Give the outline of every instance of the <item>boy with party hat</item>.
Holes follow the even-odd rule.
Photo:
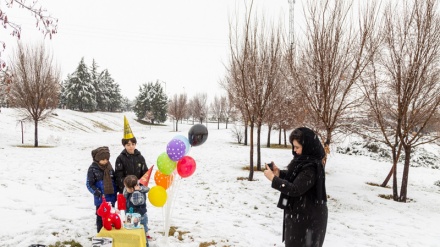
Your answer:
[[[116,160],[115,167],[115,171],[116,181],[118,188],[118,192],[122,193],[124,189],[124,180],[126,176],[131,175],[135,175],[139,179],[149,170],[146,164],[145,159],[141,154],[136,148],[137,141],[132,131],[127,119],[124,115],[124,132],[122,142],[124,148]]]
[[[126,117],[124,115],[124,132],[122,142],[124,148],[116,160],[115,167],[115,173],[116,181],[118,188],[118,192],[122,194],[124,190],[125,186],[124,181],[128,175],[134,175],[139,180],[148,170],[144,157],[141,154],[136,148],[137,141],[133,133]],[[151,238],[148,234],[148,228],[145,228],[147,239],[147,243]],[[138,185],[136,188],[140,188]],[[146,217],[146,211],[145,214]]]

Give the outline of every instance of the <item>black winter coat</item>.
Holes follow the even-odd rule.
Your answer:
[[[147,166],[144,158],[139,151],[135,148],[134,154],[130,154],[124,149],[116,159],[115,169],[116,183],[118,187],[118,192],[123,194],[124,184],[124,180],[127,175],[135,175],[139,180],[148,170]]]
[[[104,185],[103,183],[104,171],[100,169],[98,163],[94,161],[90,166],[87,173],[87,178],[86,185],[88,189],[94,196],[94,202],[95,206],[100,206],[102,202],[102,198],[101,195],[104,194]],[[110,172],[110,177],[111,177],[114,189],[114,194],[105,194],[106,201],[111,202],[113,205],[116,201],[116,197],[117,187],[115,183],[115,174],[112,168]]]
[[[272,188],[281,191],[278,207],[284,209],[283,230],[283,239],[286,247],[319,247],[323,245],[327,227],[328,211],[326,203],[327,199],[325,184],[325,175],[324,168],[321,161],[325,154],[321,144],[317,138],[311,130],[304,128],[300,128],[304,133],[306,141],[302,143],[303,147],[302,155],[296,155],[294,152],[294,158],[290,163],[287,170],[280,171],[280,175],[272,180]]]

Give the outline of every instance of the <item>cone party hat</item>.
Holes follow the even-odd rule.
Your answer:
[[[124,118],[124,134],[123,139],[130,139],[134,138],[134,136],[131,129],[127,119],[125,115]]]

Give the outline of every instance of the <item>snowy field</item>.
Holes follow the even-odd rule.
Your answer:
[[[68,110],[57,110],[56,115],[39,126],[39,144],[47,148],[25,148],[21,143],[21,126],[14,110],[3,108],[0,114],[0,216],[2,222],[0,229],[0,246],[5,247],[27,246],[38,243],[48,245],[59,241],[74,240],[85,246],[91,246],[91,239],[95,234],[95,218],[93,200],[85,185],[87,170],[92,161],[91,150],[102,145],[109,146],[111,153],[110,160],[113,166],[116,158],[123,148],[120,143],[123,130],[123,118],[125,114],[138,141],[137,147],[145,157],[149,167],[155,163],[159,154],[166,151],[166,145],[175,136],[179,134],[186,136],[191,124],[179,124],[179,132],[172,132],[172,125],[151,127],[136,123],[134,113],[82,113]],[[171,246],[197,247],[202,243],[213,243],[212,246],[262,246],[284,246],[281,241],[282,211],[276,207],[279,193],[270,188],[270,183],[260,171],[254,174],[255,181],[250,182],[236,179],[249,176],[242,168],[248,164],[249,147],[236,144],[230,130],[223,124],[217,130],[217,124],[209,123],[209,138],[203,145],[192,148],[189,154],[198,163],[194,175],[181,180],[177,190],[170,222],[178,231],[185,232],[180,241],[177,236],[167,238]],[[392,194],[392,189],[372,186],[366,182],[381,183],[389,170],[391,164],[372,160],[363,156],[354,156],[332,153],[326,167],[329,216],[327,233],[324,246],[336,247],[345,246],[440,246],[440,187],[433,184],[440,179],[440,170],[419,167],[410,169],[408,193],[411,202],[404,204],[380,198],[378,194]],[[148,204],[148,212],[151,234],[156,240],[149,246],[159,246],[164,227],[163,209]],[[273,161],[284,168],[291,158],[290,150],[262,148],[262,161]],[[33,146],[33,125],[25,122],[24,145]],[[275,131],[272,142],[277,143]],[[267,139],[264,131],[262,141]],[[152,178],[150,188],[155,184]]]

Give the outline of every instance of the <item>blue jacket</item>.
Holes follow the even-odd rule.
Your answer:
[[[126,202],[127,212],[130,212],[130,208],[134,209],[133,210],[133,213],[138,213],[143,216],[147,211],[147,207],[146,203],[147,197],[146,193],[148,193],[150,189],[149,188],[142,185],[140,185],[141,189],[139,191],[135,191],[132,193],[128,193],[126,189],[124,188],[123,194],[126,199]]]
[[[94,196],[94,202],[95,206],[100,206],[102,202],[102,196],[104,193],[104,186],[103,181],[104,171],[100,169],[98,163],[94,162],[90,166],[87,173],[87,180],[86,184],[87,188]],[[116,201],[117,196],[116,195],[118,190],[117,189],[115,181],[115,176],[113,167],[110,172],[110,177],[111,175],[112,182],[114,189],[114,194],[105,194],[105,198],[107,202],[111,202],[113,206]]]

